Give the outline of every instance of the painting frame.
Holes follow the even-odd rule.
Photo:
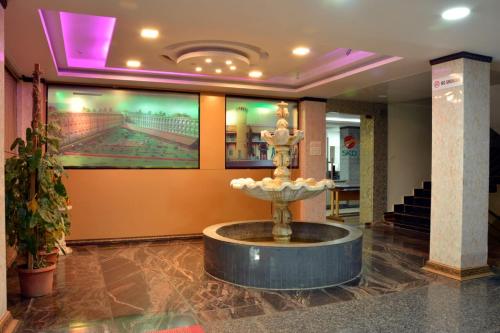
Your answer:
[[[255,169],[272,170],[276,168],[272,163],[272,159],[266,160],[271,162],[270,165],[252,165],[248,162],[251,165],[243,165],[231,164],[231,161],[228,161],[227,154],[227,136],[228,132],[227,129],[228,99],[234,98],[237,99],[245,99],[253,101],[272,101],[278,103],[283,101],[288,103],[292,102],[297,104],[297,129],[300,129],[300,117],[301,113],[300,108],[300,99],[290,98],[269,97],[263,96],[252,96],[231,94],[227,94],[225,97],[225,113],[224,120],[225,118],[224,129],[224,157],[225,169]],[[300,143],[298,143],[297,146],[296,164],[289,166],[290,169],[299,169],[300,165]],[[273,130],[273,127],[270,127],[269,130]]]
[[[79,83],[57,82],[45,82],[45,123],[50,122],[49,107],[49,90],[58,87],[62,88],[87,89],[97,89],[123,91],[140,92],[156,94],[160,95],[164,94],[187,95],[196,96],[198,123],[197,133],[198,133],[197,139],[198,147],[196,157],[196,166],[188,167],[151,166],[132,166],[128,167],[120,166],[111,166],[107,165],[99,166],[86,166],[64,165],[64,169],[89,170],[163,170],[199,170],[201,162],[201,124],[201,95],[199,92],[191,91],[179,91],[167,89],[151,89],[144,87],[116,86],[83,84]]]

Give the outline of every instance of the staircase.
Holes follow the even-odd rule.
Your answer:
[[[397,227],[425,232],[429,233],[430,229],[431,190],[431,181],[424,181],[422,188],[414,189],[413,196],[404,196],[404,204],[398,204],[394,205],[394,213],[386,213],[385,220],[392,223]],[[497,193],[497,185],[500,185],[500,135],[493,130],[490,130],[490,172],[489,193]],[[495,213],[490,212],[495,218],[490,220],[490,234],[495,237],[500,235],[500,220]]]
[[[394,210],[393,221],[394,225],[403,228],[427,232],[430,232],[430,218],[431,196],[431,182],[423,182],[423,188],[414,189],[414,196],[404,196],[404,204],[398,204],[394,205]]]

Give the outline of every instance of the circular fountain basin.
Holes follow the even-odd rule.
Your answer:
[[[207,273],[216,278],[230,283],[254,288],[288,290],[293,289],[310,289],[327,287],[342,284],[357,278],[361,274],[362,262],[362,233],[360,229],[335,223],[294,222],[290,224],[293,232],[290,243],[282,243],[274,242],[272,236],[273,221],[244,221],[218,224],[205,228],[203,234],[205,248],[204,255],[204,266]]]

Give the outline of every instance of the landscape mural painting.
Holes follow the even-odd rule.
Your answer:
[[[261,130],[273,130],[276,126],[276,112],[278,108],[277,104],[280,100],[255,99],[251,98],[230,97],[226,97],[226,138],[225,142],[226,158],[226,168],[273,168],[274,148],[268,145],[261,137]],[[290,133],[298,129],[298,103],[294,101],[286,101],[288,105],[289,116],[287,120],[289,124]],[[291,167],[298,167],[298,145],[291,148]]]
[[[199,95],[195,94],[99,88],[64,86],[48,86],[48,105],[47,116],[49,122],[56,122],[61,128],[63,138],[61,147],[62,159],[65,167],[76,168],[199,168]]]

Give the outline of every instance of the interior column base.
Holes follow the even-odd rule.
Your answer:
[[[19,327],[20,321],[13,318],[10,312],[11,311],[6,311],[2,316],[0,319],[0,332],[5,333],[9,333],[16,332]]]
[[[484,266],[469,268],[461,269],[446,265],[435,262],[429,260],[422,269],[426,271],[430,272],[460,281],[462,281],[485,277],[493,276],[494,274],[488,265]]]

